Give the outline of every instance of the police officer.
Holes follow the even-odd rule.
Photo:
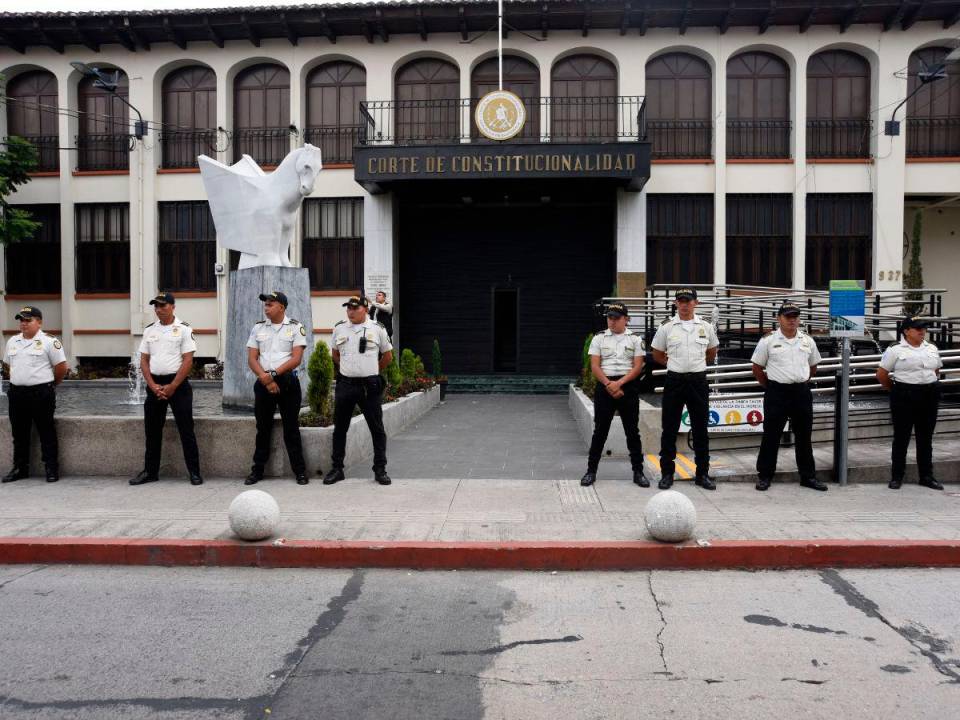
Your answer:
[[[290,464],[299,485],[308,484],[299,426],[299,414],[302,398],[301,387],[297,374],[307,342],[305,328],[299,321],[285,316],[289,298],[282,292],[275,290],[258,296],[263,303],[266,319],[255,324],[247,341],[248,365],[257,378],[255,388],[256,444],[251,471],[245,481],[245,485],[252,485],[263,479],[264,467],[269,457],[274,413],[279,406],[282,423],[284,440]]]
[[[943,490],[943,486],[933,477],[932,439],[937,420],[940,393],[939,374],[942,363],[937,346],[925,340],[928,324],[921,316],[905,318],[901,324],[903,337],[898,344],[889,346],[883,354],[876,374],[880,384],[890,391],[890,404],[894,430],[891,478],[888,488],[899,489],[903,481],[906,465],[906,453],[912,429],[915,434],[917,464],[919,473],[919,485],[936,490]]]
[[[597,382],[594,393],[594,430],[588,457],[588,469],[581,479],[581,486],[591,486],[596,480],[596,473],[614,414],[619,412],[625,435],[633,471],[633,482],[642,487],[650,487],[643,473],[643,455],[638,426],[639,416],[639,393],[637,379],[643,368],[645,352],[643,341],[628,328],[628,310],[624,304],[614,303],[607,306],[606,315],[608,328],[604,333],[596,334],[590,343],[591,371]]]
[[[328,486],[344,479],[344,464],[347,434],[355,405],[359,407],[364,416],[372,438],[374,451],[373,471],[376,482],[382,485],[391,485],[391,480],[386,471],[386,437],[382,417],[381,399],[384,383],[379,373],[392,361],[392,345],[385,328],[368,317],[366,298],[352,296],[344,305],[348,320],[336,323],[332,338],[332,356],[338,372],[335,390],[334,427],[332,457],[332,467],[322,482]]]
[[[20,326],[20,333],[10,338],[6,344],[3,361],[9,365],[10,377],[8,408],[14,447],[13,468],[2,479],[3,484],[29,477],[30,443],[32,425],[36,425],[40,441],[47,483],[59,481],[58,448],[54,417],[56,401],[55,386],[61,383],[68,368],[62,345],[58,339],[42,332],[42,312],[34,306],[23,306],[15,316]]]
[[[814,374],[821,357],[813,339],[799,329],[800,307],[790,302],[783,302],[777,313],[779,328],[760,340],[751,358],[753,375],[765,389],[763,405],[764,427],[757,463],[758,480],[755,487],[759,491],[766,491],[769,487],[776,470],[780,439],[788,418],[794,435],[796,461],[802,487],[823,491],[828,489],[826,485],[816,479],[814,458],[811,441],[813,413],[812,396],[809,381]]]
[[[370,318],[383,326],[392,342],[393,329],[392,324],[392,318],[394,311],[392,303],[388,302],[385,291],[378,291],[375,295],[375,299],[370,302]]]
[[[709,391],[705,367],[716,359],[719,343],[715,330],[711,324],[695,314],[697,303],[697,291],[691,288],[680,288],[675,293],[677,314],[659,326],[652,342],[653,357],[656,362],[668,368],[662,402],[662,429],[660,458],[661,472],[660,489],[670,489],[674,480],[676,449],[676,437],[679,429],[683,407],[687,406],[693,437],[696,467],[696,485],[708,490],[715,490],[716,486],[709,474],[708,405]]]
[[[175,297],[170,293],[160,293],[150,301],[158,320],[146,327],[139,347],[141,372],[148,388],[144,403],[145,449],[144,469],[129,481],[129,485],[140,485],[158,480],[163,432],[168,406],[172,410],[179,434],[191,485],[200,485],[204,482],[200,473],[199,452],[194,430],[192,387],[188,379],[196,347],[190,326],[175,316]]]

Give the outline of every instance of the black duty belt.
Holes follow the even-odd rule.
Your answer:
[[[364,384],[369,380],[373,378],[378,378],[380,375],[370,375],[372,376],[360,377],[352,377],[342,376],[336,381],[343,382],[347,384]]]
[[[55,383],[52,381],[49,382],[36,384],[27,386],[10,384],[9,389],[16,392],[26,392],[35,391],[41,389],[51,388],[55,387]]]

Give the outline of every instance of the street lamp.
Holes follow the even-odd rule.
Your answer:
[[[953,50],[945,56],[942,62],[930,67],[925,67],[917,74],[920,84],[899,103],[892,113],[891,119],[884,124],[884,134],[888,136],[900,136],[900,122],[896,120],[896,114],[905,103],[925,86],[947,76],[946,67],[949,64],[960,62],[960,47]]]
[[[78,61],[74,61],[69,64],[84,76],[94,80],[94,86],[105,90],[129,107],[136,113],[139,119],[134,124],[134,136],[141,140],[148,132],[148,123],[144,121],[139,110],[128,102],[125,98],[116,92],[119,78],[119,71],[116,71],[111,75],[97,68]]]

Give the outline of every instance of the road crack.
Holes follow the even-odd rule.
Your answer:
[[[670,674],[670,672],[665,657],[665,647],[662,638],[662,636],[667,626],[667,622],[662,609],[662,605],[653,587],[652,579],[653,571],[648,571],[648,587],[661,621],[661,626],[656,636],[656,640],[659,650],[660,659],[665,673]]]

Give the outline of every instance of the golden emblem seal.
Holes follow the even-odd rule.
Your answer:
[[[526,110],[522,100],[514,93],[507,91],[493,91],[480,98],[475,111],[475,122],[480,132],[486,137],[492,140],[502,141],[507,140],[515,136],[522,130],[526,117]]]

